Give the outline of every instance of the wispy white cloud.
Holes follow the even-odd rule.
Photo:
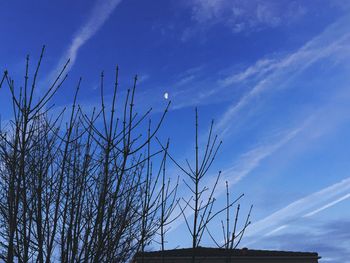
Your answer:
[[[267,158],[273,154],[279,149],[285,145],[298,135],[302,131],[306,124],[303,124],[299,127],[291,130],[282,135],[277,136],[263,145],[257,146],[251,150],[241,155],[238,159],[233,166],[223,171],[222,176],[223,180],[228,180],[231,187],[240,181],[250,173],[256,168],[257,168],[262,161]]]
[[[306,215],[310,214],[310,211],[316,211],[322,208],[322,210],[332,206],[341,201],[345,200],[350,191],[350,177],[349,177],[332,185],[322,189],[298,200],[293,202],[289,204],[283,208],[260,220],[255,223],[248,229],[246,233],[246,237],[249,243],[253,243],[255,242],[266,233],[270,233],[274,231],[284,225],[286,225],[301,218],[306,214]],[[326,203],[334,203],[331,205],[327,206]],[[343,196],[340,199],[339,196]],[[344,197],[344,192],[346,194]]]
[[[326,222],[322,221],[313,221],[305,219],[294,224],[284,225],[271,232],[271,234],[263,236],[259,243],[259,248],[262,249],[278,250],[305,251],[316,251],[322,258],[319,262],[340,262],[345,263],[350,261],[345,261],[350,258],[350,235],[348,230],[350,225],[350,221],[345,218],[343,219],[334,219]]]
[[[303,216],[305,217],[310,217],[320,212],[337,204],[340,202],[341,202],[349,198],[350,198],[350,193],[349,193],[345,195],[319,208],[318,208],[315,210],[306,214],[306,215]]]
[[[267,237],[273,235],[282,230],[288,227],[288,225],[283,225],[281,226],[280,226],[264,235],[264,237]]]
[[[67,49],[62,56],[56,68],[52,73],[57,75],[57,72],[68,59],[70,60],[69,68],[73,66],[76,60],[79,50],[88,40],[94,36],[103,25],[113,12],[117,6],[122,0],[107,0],[105,1],[96,1],[96,4],[92,10],[90,15],[85,23],[81,26],[72,39],[70,44]]]
[[[252,78],[265,76],[265,75],[269,73],[278,67],[279,63],[276,59],[271,59],[267,58],[269,59],[263,59],[259,60],[254,64],[250,66],[244,70],[240,72],[234,73],[221,79],[218,81],[221,86],[226,87]]]
[[[307,9],[302,1],[283,1],[266,1],[252,0],[248,1],[228,0],[193,0],[188,2],[192,10],[192,19],[201,26],[209,27],[214,24],[222,24],[230,28],[235,33],[244,31],[247,32],[260,30],[267,27],[275,27],[284,24],[289,24],[295,21],[300,17],[307,13]],[[196,30],[189,28],[183,33],[187,39],[189,32],[195,32]]]
[[[276,88],[276,86],[284,85],[289,81],[315,63],[326,58],[331,58],[344,59],[349,52],[343,52],[349,49],[350,41],[350,32],[348,29],[349,17],[345,17],[327,28],[324,32],[307,43],[297,51],[283,58],[278,61],[272,60],[259,61],[245,71],[224,79],[224,84],[227,85],[240,79],[241,81],[255,74],[262,74],[263,77],[259,79],[258,83],[241,97],[239,101],[230,105],[221,118],[216,126],[217,130],[221,130],[224,135],[230,127],[230,123],[232,123],[232,118],[245,107],[251,103],[256,97],[269,90]],[[261,70],[262,66],[266,69]]]
[[[194,105],[216,103],[234,99],[234,101],[226,110],[216,126],[224,134],[235,115],[253,102],[257,98],[261,99],[263,94],[269,91],[280,89],[281,87],[292,88],[288,83],[295,79],[306,70],[317,63],[320,63],[327,60],[331,60],[334,65],[343,61],[349,57],[350,43],[350,31],[348,27],[350,20],[350,16],[345,16],[327,27],[323,32],[306,43],[295,51],[285,54],[277,54],[267,55],[242,70],[235,69],[232,73],[227,73],[227,68],[220,73],[220,77],[213,77],[209,78],[202,71],[199,79],[197,71],[197,77],[185,78],[183,87],[177,87],[176,92],[173,97],[173,109],[177,109]],[[237,91],[244,92],[238,101],[234,98],[238,95]],[[218,1],[219,6],[222,1]],[[204,85],[207,89],[202,89]]]
[[[61,56],[57,64],[46,76],[40,83],[39,87],[46,86],[54,80],[67,62],[69,58],[71,60],[66,69],[66,73],[73,66],[77,58],[79,50],[86,42],[94,36],[103,25],[110,16],[121,1],[122,0],[113,0],[99,1],[97,0],[87,20],[77,31],[72,38],[71,42],[67,48]],[[38,89],[39,94],[42,89]]]

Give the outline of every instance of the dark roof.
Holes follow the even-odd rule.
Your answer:
[[[241,249],[231,249],[227,250],[222,248],[217,248],[199,247],[195,249],[195,255],[202,257],[225,257],[229,256],[234,257],[245,257],[264,258],[268,258],[272,257],[276,258],[319,258],[318,253],[312,252],[301,252],[281,251],[259,250],[254,250],[245,248]],[[193,248],[186,248],[184,249],[177,249],[161,251],[140,252],[136,254],[134,258],[145,257],[159,257],[163,254],[164,257],[191,257],[193,254]]]

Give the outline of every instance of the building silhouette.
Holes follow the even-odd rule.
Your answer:
[[[317,263],[319,258],[318,253],[304,252],[277,251],[259,250],[253,250],[245,248],[241,249],[231,249],[213,248],[199,247],[194,249],[190,248],[182,249],[177,249],[161,251],[141,252],[137,253],[133,258],[132,263],[191,263],[193,255],[195,255],[195,262],[198,263],[269,263]]]

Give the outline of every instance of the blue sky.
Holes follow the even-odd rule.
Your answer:
[[[44,43],[47,47],[40,83],[42,89],[68,57],[72,59],[68,80],[54,100],[58,108],[68,105],[72,102],[74,86],[79,77],[83,77],[80,103],[88,109],[99,103],[99,74],[104,69],[107,82],[113,83],[115,64],[120,66],[120,85],[126,89],[131,85],[134,74],[139,74],[137,103],[141,111],[152,105],[156,119],[167,102],[163,96],[167,91],[172,102],[171,110],[161,131],[161,136],[171,136],[173,154],[181,162],[192,153],[194,107],[199,106],[200,132],[206,133],[211,119],[215,118],[215,131],[224,142],[211,174],[223,170],[223,180],[228,179],[233,194],[246,193],[242,206],[247,210],[250,204],[254,204],[252,223],[241,245],[251,248],[316,251],[324,258],[320,262],[350,262],[350,236],[350,59],[350,5],[348,1],[326,0],[305,1],[215,0],[141,1],[129,0],[23,1],[13,0],[0,3],[0,71],[8,69],[15,79],[23,78],[25,57],[29,52],[34,64]],[[168,248],[188,245],[184,227],[180,222],[170,235]],[[1,95],[2,119],[10,118],[7,112],[7,98]],[[218,192],[219,203],[223,188],[223,183]],[[112,93],[112,85],[106,91],[107,96]],[[175,178],[179,171],[172,170]]]

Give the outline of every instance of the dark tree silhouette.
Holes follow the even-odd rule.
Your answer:
[[[47,89],[38,91],[37,82],[45,48],[43,47],[32,78],[29,74],[30,61],[27,55],[23,86],[18,86],[6,70],[0,79],[0,93],[5,92],[6,86],[12,105],[12,116],[7,125],[0,127],[0,261],[9,263],[18,262],[36,262],[41,263],[58,262],[126,262],[137,252],[143,252],[152,243],[158,243],[165,250],[166,234],[175,220],[182,215],[191,235],[193,248],[199,247],[205,232],[212,236],[207,225],[222,212],[227,211],[227,222],[224,245],[227,249],[237,247],[249,222],[250,212],[242,230],[236,235],[236,229],[239,207],[237,211],[232,235],[229,228],[229,210],[243,195],[231,202],[227,193],[227,205],[214,213],[215,193],[220,176],[220,171],[211,187],[203,185],[209,169],[214,161],[221,144],[213,134],[213,121],[210,129],[203,156],[200,158],[197,108],[195,124],[195,160],[193,165],[186,159],[187,167],[180,165],[169,153],[169,140],[163,145],[156,136],[169,109],[170,101],[154,126],[150,119],[151,109],[140,115],[135,111],[136,75],[132,88],[127,90],[124,98],[119,99],[120,94],[118,80],[119,70],[117,66],[111,101],[105,101],[105,84],[103,71],[100,78],[101,105],[87,114],[78,102],[79,91],[83,83],[81,78],[77,81],[72,105],[54,114],[53,98],[67,78],[68,59]],[[168,159],[174,162],[187,177],[184,181],[192,195],[189,199],[177,197],[178,180],[172,183],[166,169]],[[192,222],[188,218],[188,210],[193,217]]]
[[[196,259],[196,248],[199,247],[205,233],[207,233],[218,247],[222,247],[214,238],[209,229],[209,223],[226,210],[227,216],[227,229],[226,234],[224,228],[224,238],[225,242],[224,247],[233,249],[237,247],[244,233],[244,231],[249,224],[250,211],[243,229],[237,236],[234,230],[230,237],[229,222],[229,209],[245,195],[243,194],[231,202],[229,199],[228,185],[226,183],[227,195],[227,202],[225,206],[214,212],[215,195],[222,171],[219,171],[212,185],[208,185],[208,172],[214,161],[221,145],[223,141],[218,141],[218,136],[213,134],[214,121],[211,122],[208,136],[205,144],[203,153],[201,158],[198,128],[198,111],[196,107],[195,112],[195,136],[194,163],[192,164],[186,158],[186,165],[182,165],[177,161],[166,151],[171,159],[175,164],[186,176],[187,180],[182,180],[192,195],[187,199],[182,197],[179,206],[182,215],[192,240],[192,262],[194,263]],[[238,216],[237,211],[234,229],[236,229]],[[188,218],[192,215],[192,221]],[[164,151],[164,146],[162,146]]]
[[[151,109],[139,116],[134,110],[134,102],[137,80],[135,76],[133,88],[128,90],[122,107],[117,105],[118,85],[118,67],[111,101],[107,108],[104,96],[104,74],[100,77],[101,109],[96,109],[88,116],[78,104],[78,95],[82,80],[78,81],[71,109],[65,109],[56,116],[51,114],[52,98],[67,78],[65,74],[69,61],[65,64],[52,84],[39,98],[36,94],[37,79],[44,52],[43,47],[33,78],[28,75],[30,64],[28,55],[23,88],[18,88],[6,70],[1,79],[1,88],[8,87],[12,101],[13,117],[7,126],[0,130],[0,222],[0,259],[6,262],[49,262],[53,261],[68,262],[125,262],[138,250],[142,251],[150,243],[173,209],[173,204],[165,208],[169,198],[174,203],[176,190],[170,188],[170,183],[165,183],[165,174],[162,173],[166,158],[162,149],[151,151],[151,143],[155,137],[168,110],[170,101],[160,119],[153,128],[149,121],[149,129],[143,132],[142,124],[150,117]],[[153,159],[162,158],[157,175],[153,175]],[[68,110],[68,121],[65,116]]]

